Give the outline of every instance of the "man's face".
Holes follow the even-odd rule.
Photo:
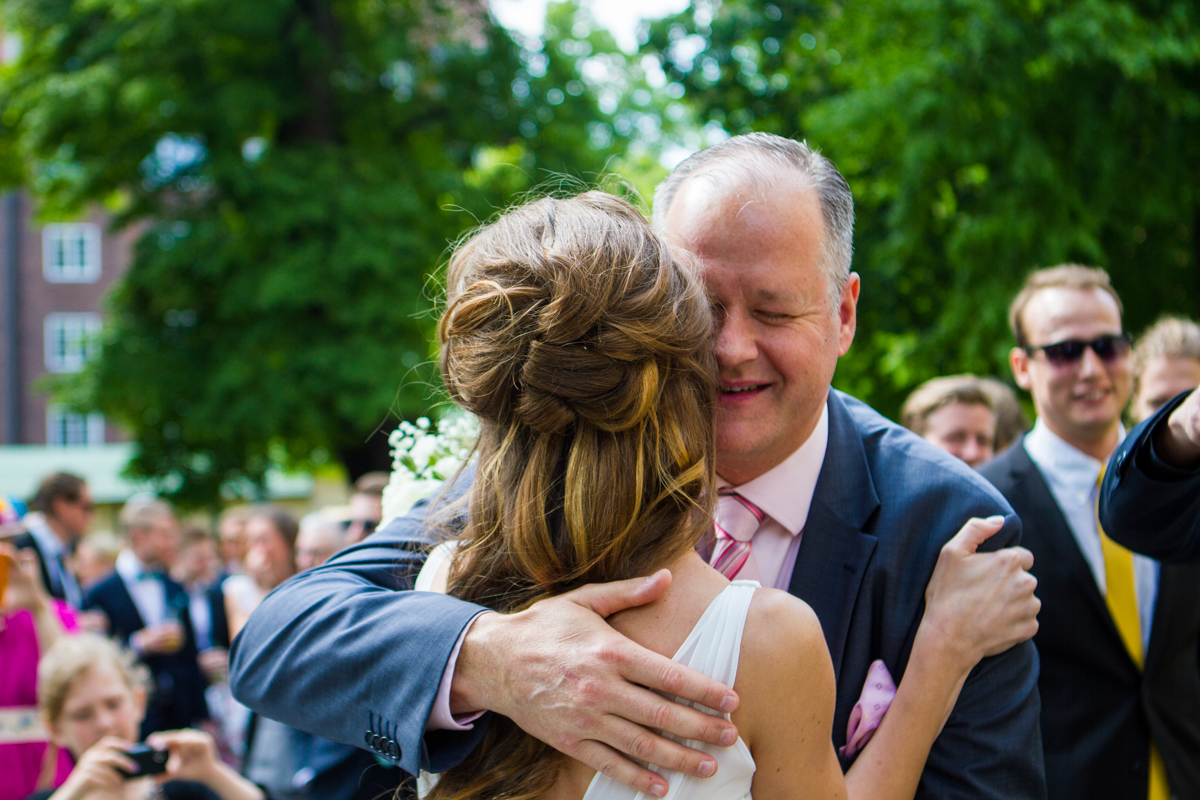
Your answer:
[[[210,584],[216,578],[220,568],[220,563],[215,544],[209,540],[200,540],[192,543],[180,551],[177,562],[172,572],[173,577],[185,585],[199,584],[204,585]]]
[[[148,565],[169,568],[173,566],[178,558],[179,530],[178,523],[173,515],[162,515],[155,517],[143,527],[137,530],[131,540],[132,549],[139,560]]]
[[[246,524],[244,520],[232,518],[227,518],[220,524],[219,535],[221,546],[221,558],[227,563],[241,564],[244,560],[246,553],[245,528]]]
[[[64,534],[72,541],[77,540],[86,534],[94,516],[95,512],[93,499],[86,484],[81,487],[78,501],[71,501],[63,497],[56,498],[52,503],[50,515]]]
[[[1051,430],[1066,441],[1083,449],[1113,435],[1130,394],[1131,378],[1128,352],[1106,363],[1089,346],[1078,361],[1056,365],[1040,350],[1030,355],[1016,347],[1010,352],[1010,360],[1017,384],[1032,393],[1038,415]],[[1116,301],[1104,290],[1055,288],[1042,289],[1031,297],[1023,312],[1022,318],[1029,346],[1042,346],[1069,340],[1089,341],[1106,334],[1120,334],[1122,330],[1120,314]]]
[[[830,307],[827,279],[818,259],[824,228],[818,197],[797,177],[784,176],[772,190],[762,195],[748,187],[714,187],[708,180],[692,178],[679,189],[666,218],[666,232],[672,243],[695,254],[714,306],[716,323],[715,351],[720,371],[716,432],[717,472],[737,485],[758,476],[782,462],[806,441],[820,418],[838,357],[847,351],[854,336],[859,277],[852,275],[836,309]]]
[[[338,547],[335,533],[318,527],[302,529],[299,533],[296,542],[296,567],[299,572],[321,565],[337,551]]]
[[[927,418],[924,439],[975,468],[992,458],[996,421],[994,413],[984,405],[953,402],[934,410]]]
[[[1148,418],[1179,393],[1200,386],[1200,361],[1192,358],[1159,356],[1149,359],[1145,364],[1139,384],[1138,394],[1133,401],[1131,412],[1135,421],[1139,422]]]

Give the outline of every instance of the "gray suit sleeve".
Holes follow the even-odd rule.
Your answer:
[[[486,719],[476,723],[474,731],[425,733],[425,726],[450,655],[463,629],[483,608],[445,595],[409,590],[424,559],[426,537],[422,510],[396,521],[317,568],[295,576],[272,592],[253,614],[231,647],[231,683],[235,698],[258,713],[314,735],[368,749],[393,761],[412,775],[422,768],[440,772],[459,762],[472,750],[486,726]]]
[[[1099,515],[1104,529],[1114,540],[1135,551],[1160,560],[1176,562],[1194,562],[1200,560],[1200,470],[1179,470],[1165,463],[1156,455],[1153,441],[1155,432],[1191,392],[1178,396],[1153,416],[1132,430],[1112,458],[1101,488]]]
[[[1003,653],[981,661],[970,674],[947,724],[933,745],[916,796],[919,800],[1045,800],[1046,789],[1040,726],[1040,699],[1037,687],[1039,668],[1037,651],[1032,641],[1026,641]],[[988,542],[989,549],[1019,544],[1020,521],[1010,513],[1005,527]]]

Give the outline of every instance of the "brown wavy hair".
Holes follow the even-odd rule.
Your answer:
[[[712,320],[704,290],[689,266],[678,262],[635,207],[612,195],[594,191],[569,199],[545,199],[514,209],[480,230],[454,253],[447,275],[447,307],[440,323],[441,371],[452,398],[481,419],[478,468],[469,497],[469,522],[450,571],[449,594],[507,612],[522,610],[538,600],[587,584],[647,575],[685,554],[712,523],[716,367],[711,348]],[[538,798],[551,788],[566,757],[517,728],[509,719],[495,717],[479,747],[461,765],[442,774],[431,798],[443,800]]]

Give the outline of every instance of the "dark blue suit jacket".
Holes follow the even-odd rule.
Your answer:
[[[141,731],[142,738],[154,731],[191,727],[209,717],[205,698],[206,680],[198,664],[195,640],[188,611],[188,595],[181,585],[163,575],[166,603],[178,613],[186,635],[183,647],[175,653],[150,655],[141,658],[153,675],[154,681]],[[111,634],[128,648],[131,635],[146,626],[120,575],[114,572],[89,590],[84,599],[84,609],[102,611],[109,620]]]
[[[397,761],[406,771],[441,770],[459,762],[477,744],[486,720],[467,733],[423,732],[450,653],[462,629],[482,608],[447,596],[395,590],[411,587],[428,535],[423,526],[424,509],[418,509],[319,567],[292,578],[266,599],[233,644],[231,670],[235,697],[257,711],[293,726],[345,742],[362,742]],[[811,605],[821,621],[837,676],[838,693],[833,739],[843,745],[849,713],[860,695],[871,661],[882,658],[897,681],[902,679],[923,609],[924,592],[942,546],[970,516],[1007,515],[1005,528],[988,543],[993,547],[1017,543],[1021,525],[1001,496],[969,468],[842,393],[830,392],[829,443],[789,589]],[[1030,642],[981,663],[968,678],[957,706],[931,753],[917,796],[923,798],[1042,798],[1045,790],[1038,722],[1037,656]]]
[[[1167,423],[1167,418],[1191,393],[1187,392],[1176,397],[1153,416],[1132,430],[1112,457],[1102,485],[1099,510],[1101,523],[1111,537],[1128,548],[1160,560],[1172,562],[1200,562],[1200,469],[1180,470],[1166,464],[1154,453],[1153,438],[1154,431]]]

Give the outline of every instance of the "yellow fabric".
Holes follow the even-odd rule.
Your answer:
[[[1108,538],[1097,517],[1097,527],[1104,557],[1107,592],[1106,602],[1117,629],[1131,657],[1140,670],[1144,668],[1144,658],[1132,552]],[[1170,800],[1170,792],[1164,763],[1157,748],[1152,742],[1150,748],[1150,760],[1148,800]],[[1104,470],[1102,466],[1099,480],[1103,480]]]

